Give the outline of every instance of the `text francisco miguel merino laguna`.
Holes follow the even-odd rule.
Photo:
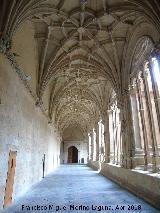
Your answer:
[[[118,205],[113,206],[109,205],[90,205],[92,206],[84,205],[77,205],[71,204],[67,206],[52,205],[52,204],[50,205],[36,205],[32,206],[28,205],[22,205],[22,211],[26,211],[27,209],[28,213],[30,211],[38,211],[36,212],[41,211],[51,211],[55,212],[68,210],[73,211],[90,211],[88,210],[98,211],[115,210],[115,209],[117,210],[123,208],[124,208],[124,206]]]

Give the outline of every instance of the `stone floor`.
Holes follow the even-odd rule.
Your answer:
[[[75,212],[73,213],[90,212],[128,212],[156,213],[160,212],[142,200],[133,195],[116,184],[112,182],[86,166],[87,165],[63,165],[57,169],[51,174],[47,176],[39,183],[33,186],[27,193],[8,208],[1,212],[10,213],[27,213],[34,212],[43,213],[62,212],[66,213]],[[33,208],[35,210],[30,210]]]

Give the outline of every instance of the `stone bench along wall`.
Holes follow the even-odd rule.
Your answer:
[[[149,174],[148,172],[138,171],[127,169],[125,169],[115,165],[103,163],[102,166],[101,174],[102,174],[108,178],[119,184],[120,186],[124,187],[135,194],[136,195],[142,198],[157,208],[160,209],[160,175],[158,174]],[[96,162],[90,161],[89,166],[93,168],[98,170],[98,163]]]

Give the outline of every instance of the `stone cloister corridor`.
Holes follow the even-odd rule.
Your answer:
[[[160,0],[0,0],[0,210],[13,213],[13,211],[24,212],[23,210],[15,210],[21,201],[37,204],[48,202],[47,198],[56,203],[68,203],[74,200],[80,204],[84,202],[99,205],[108,203],[113,204],[139,204],[143,207],[135,212],[157,212],[160,207]],[[46,200],[41,201],[47,192]],[[125,211],[131,213],[134,209]],[[41,199],[40,192],[44,193]],[[78,189],[80,193],[75,194]]]
[[[97,212],[129,212],[154,213],[158,213],[159,211],[149,205],[142,200],[123,189],[121,187],[102,176],[85,165],[73,164],[66,164],[57,169],[43,180],[39,183],[34,186],[22,197],[17,201],[9,208],[2,212],[6,213],[33,212],[44,212],[48,213],[53,212],[67,212],[65,213],[74,212],[86,212],[90,213]],[[33,210],[28,210],[31,209],[33,208]]]

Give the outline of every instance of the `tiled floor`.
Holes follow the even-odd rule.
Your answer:
[[[21,198],[17,201],[11,206],[2,212],[9,213],[28,213],[33,212],[42,213],[62,212],[66,213],[75,212],[73,213],[92,212],[122,212],[120,213],[127,212],[127,213],[131,212],[156,213],[160,212],[142,200],[133,195],[116,184],[106,178],[102,176],[85,165],[62,165],[51,174],[47,176],[39,183],[33,187]],[[29,208],[35,208],[35,210],[29,210]]]

